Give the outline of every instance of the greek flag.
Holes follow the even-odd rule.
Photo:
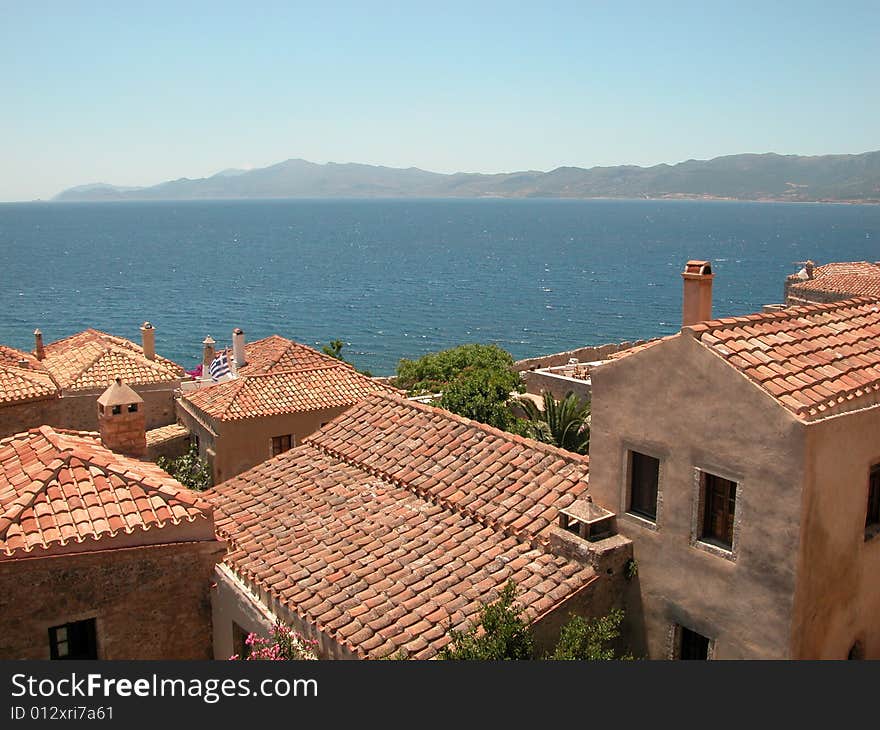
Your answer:
[[[230,373],[230,368],[227,353],[223,352],[213,360],[209,367],[210,374],[213,381],[217,381],[222,377]]]

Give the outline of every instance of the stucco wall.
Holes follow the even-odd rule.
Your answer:
[[[633,540],[640,591],[629,603],[634,650],[655,659],[670,656],[673,625],[680,624],[714,640],[714,658],[785,658],[789,656],[802,487],[805,440],[804,428],[770,397],[687,335],[594,369],[593,384],[590,479],[593,501],[617,513],[618,530]],[[733,561],[692,540],[698,509],[698,467],[738,482]],[[628,450],[635,450],[660,459],[659,504],[656,525],[628,513]]]
[[[212,658],[210,592],[214,566],[224,553],[224,543],[208,541],[106,550],[53,557],[0,561],[0,659],[48,659],[50,655],[48,628],[70,622],[96,618],[98,653],[100,659],[208,659]]]
[[[200,455],[211,463],[215,484],[233,477],[272,457],[272,437],[290,434],[294,436],[296,444],[345,411],[345,407],[232,421],[217,421],[197,412],[181,400],[178,405],[178,419],[193,433],[199,437]],[[212,437],[211,429],[217,435]]]
[[[573,393],[582,400],[587,401],[591,400],[591,384],[585,380],[566,377],[542,371],[526,371],[522,373],[527,393],[541,395],[545,392],[549,392],[558,400],[564,398],[569,392]]]
[[[611,343],[594,346],[587,346],[568,351],[519,360],[515,362],[514,367],[517,371],[533,370],[539,368],[545,368],[567,364],[572,357],[580,362],[591,362],[605,359],[612,354],[644,343],[644,339],[631,342],[627,341],[619,343]]]
[[[796,658],[817,659],[845,659],[856,640],[861,644],[864,658],[880,659],[880,535],[865,541],[865,526],[869,468],[880,462],[880,405],[864,410],[819,421],[808,426],[808,465],[804,504],[804,522],[799,563],[793,634],[793,653]]]

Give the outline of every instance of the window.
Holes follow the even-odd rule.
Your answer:
[[[136,404],[129,404],[128,407],[128,411],[129,413],[133,413],[138,411],[138,405]]]
[[[112,408],[112,415],[117,415],[121,414],[121,405],[113,405]]]
[[[865,527],[866,531],[866,538],[871,537],[880,532],[880,464],[871,467],[869,475],[868,495]]]
[[[736,493],[737,483],[709,473],[703,472],[702,476],[703,486],[702,490],[703,504],[702,528],[699,539],[729,550],[732,548]]]
[[[293,438],[291,435],[284,435],[280,436],[272,437],[272,456],[275,456],[288,450],[291,449]]]
[[[64,660],[91,659],[97,659],[96,622],[94,618],[86,620],[49,628],[50,658]]]
[[[709,639],[683,626],[680,629],[680,644],[678,658],[682,660],[707,660],[709,651]]]
[[[658,483],[659,477],[659,460],[655,458],[633,451],[631,455],[630,476],[630,512],[655,522],[657,516]]]
[[[241,659],[246,659],[250,654],[251,648],[246,641],[249,633],[236,623],[232,621],[233,643],[233,653]]]

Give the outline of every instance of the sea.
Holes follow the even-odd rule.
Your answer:
[[[0,344],[32,350],[34,328],[40,328],[47,343],[90,327],[139,341],[139,325],[147,319],[156,327],[157,352],[189,368],[199,362],[203,339],[210,334],[221,346],[230,344],[232,328],[242,327],[249,341],[276,333],[313,346],[344,340],[343,357],[379,376],[393,373],[399,360],[468,342],[497,343],[519,359],[594,344],[649,338],[676,332],[680,325],[683,266],[688,259],[710,259],[714,267],[714,316],[745,315],[782,300],[785,276],[797,271],[801,261],[880,260],[880,206],[706,201],[495,199],[390,200],[303,200],[0,204]]]

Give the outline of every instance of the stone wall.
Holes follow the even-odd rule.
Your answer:
[[[572,357],[580,362],[590,362],[603,360],[612,354],[644,343],[645,339],[630,342],[612,343],[596,346],[589,346],[558,353],[520,360],[514,363],[514,368],[519,372],[557,366],[567,364]]]
[[[96,618],[99,659],[209,659],[213,656],[210,595],[214,566],[225,550],[225,544],[216,540],[97,551],[52,557],[0,561],[0,659],[50,659],[48,628],[91,618]]]
[[[98,431],[97,410],[97,400],[104,389],[82,393],[66,394],[59,398],[28,402],[19,404],[0,406],[0,438],[43,425],[73,430]],[[133,388],[143,399],[146,418],[146,428],[150,429],[175,422],[174,392],[177,382],[159,388],[155,386],[134,386]]]
[[[521,373],[526,387],[526,392],[536,395],[541,395],[545,392],[549,392],[558,400],[563,398],[570,392],[575,394],[582,400],[591,400],[591,383],[585,380],[566,377],[538,370],[534,371],[529,370]]]

